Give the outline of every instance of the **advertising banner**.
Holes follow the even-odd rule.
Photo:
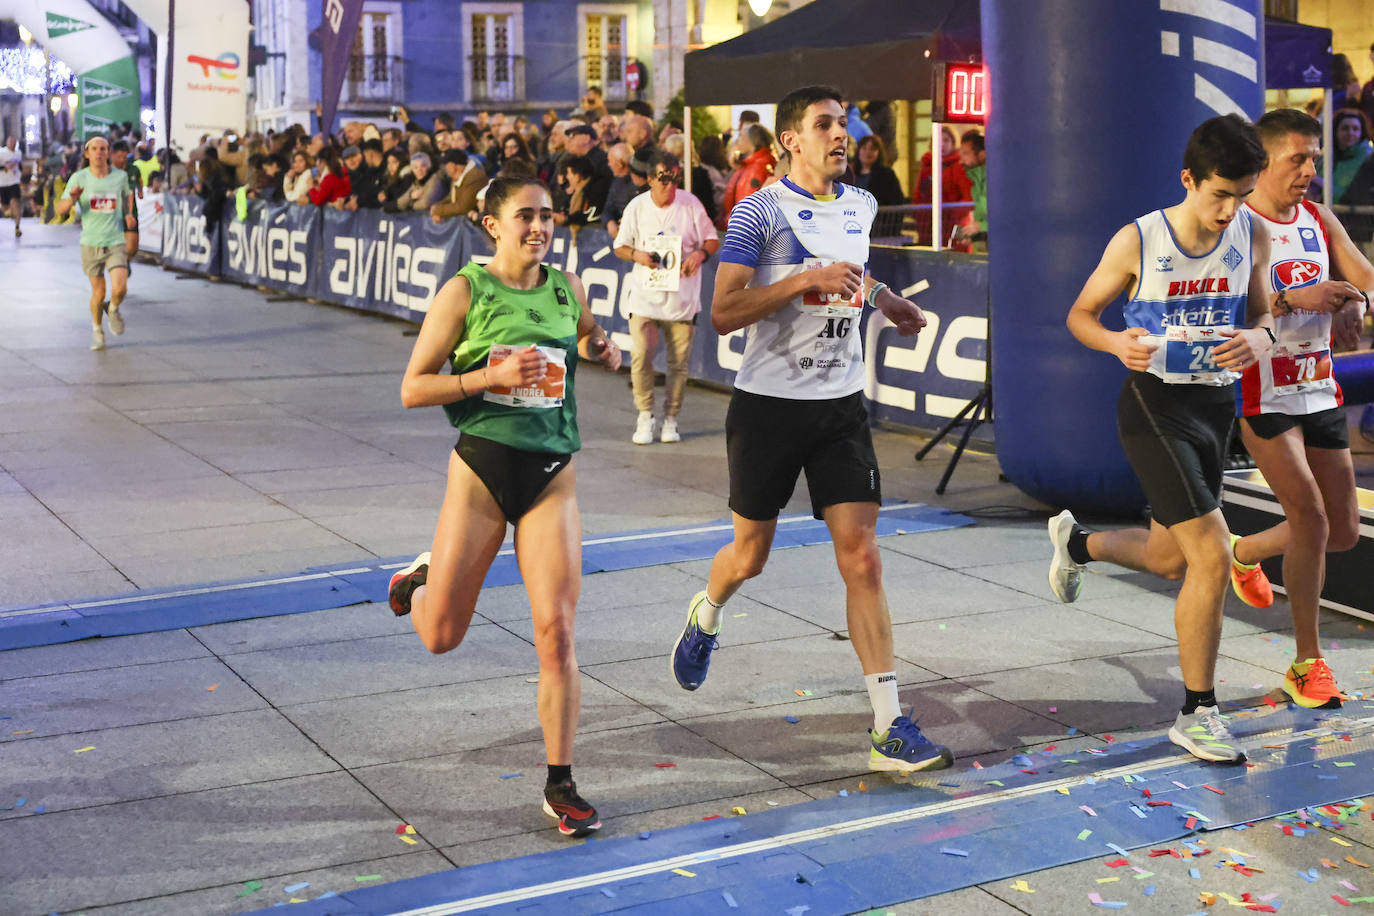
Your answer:
[[[271,205],[258,201],[248,201],[248,219],[240,221],[227,207],[221,226],[223,241],[223,274],[226,278],[257,286],[264,286],[302,296],[313,295],[311,280],[312,266],[318,263],[321,234],[317,227],[321,216],[316,208],[283,203]]]
[[[249,4],[240,0],[228,0],[218,3],[182,3],[174,6],[170,24],[171,38],[169,55],[170,108],[168,128],[170,144],[184,156],[198,144],[201,136],[208,133],[220,136],[227,130],[243,132],[247,118],[246,84],[248,75]]]
[[[428,217],[389,214],[376,210],[344,211],[321,207],[321,266],[312,279],[312,296],[330,302],[420,320],[437,290],[466,263],[465,229],[473,229],[463,221],[461,227],[449,222],[436,225]]]
[[[150,252],[160,252],[162,248],[165,196],[163,192],[154,193],[145,191],[142,199],[138,201],[139,240],[141,249]]]
[[[315,34],[319,37],[322,57],[321,82],[322,106],[322,129],[327,133],[331,133],[343,81],[349,65],[363,10],[363,0],[324,0],[324,20]]]
[[[216,231],[208,232],[204,215],[203,201],[197,195],[169,194],[164,197],[164,216],[162,246],[163,264],[169,267],[215,275],[220,273],[220,227],[215,227]]]

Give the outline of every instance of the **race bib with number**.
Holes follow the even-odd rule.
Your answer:
[[[861,285],[852,297],[846,297],[841,294],[829,294],[816,291],[808,291],[804,293],[799,307],[803,314],[819,317],[849,317],[856,320],[862,315],[863,301],[863,290]],[[803,261],[803,269],[808,270],[819,269],[829,266],[832,262],[816,258],[808,258]]]
[[[118,199],[113,196],[100,196],[92,195],[89,199],[89,209],[93,212],[111,213],[116,212],[118,204]]]
[[[513,387],[497,386],[489,387],[484,394],[484,401],[520,408],[552,408],[561,406],[565,395],[566,369],[566,350],[541,346],[536,348],[548,359],[545,376],[531,387]],[[525,348],[497,344],[490,347],[488,362],[488,368],[495,368],[517,351]]]
[[[1270,356],[1275,394],[1280,396],[1336,388],[1332,373],[1331,351],[1326,341],[1306,340],[1293,344],[1281,340]]]
[[[646,241],[646,249],[659,255],[659,265],[649,269],[644,284],[645,291],[666,292],[676,292],[680,289],[682,253],[682,236],[675,234],[662,234],[648,237]]]
[[[1233,379],[1233,374],[1217,365],[1214,358],[1214,349],[1231,339],[1220,332],[1230,327],[1169,326],[1163,336],[1164,364],[1161,378],[1168,384],[1215,384]]]

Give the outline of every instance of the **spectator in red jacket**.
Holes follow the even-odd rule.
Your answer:
[[[740,136],[739,142],[745,155],[729,178],[717,220],[718,228],[727,228],[730,213],[736,203],[763,186],[772,173],[777,162],[773,149],[773,135],[760,124],[755,123],[748,126]]]
[[[351,184],[338,152],[333,146],[327,145],[321,150],[317,160],[319,175],[317,186],[308,190],[310,201],[316,205],[335,205],[340,207],[352,193]]]
[[[951,128],[942,127],[942,201],[947,205],[954,202],[969,202],[968,206],[958,207],[945,206],[942,210],[941,222],[942,234],[947,237],[952,226],[964,219],[971,213],[972,185],[959,159],[959,142]],[[913,204],[930,204],[932,200],[932,155],[928,152],[921,158],[921,168],[913,196]],[[919,244],[932,245],[932,223],[931,210],[918,210],[914,217],[919,234]]]

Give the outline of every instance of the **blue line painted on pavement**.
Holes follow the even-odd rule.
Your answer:
[[[1216,830],[1374,792],[1374,719],[1351,719],[1295,708],[1233,717],[1232,729],[1256,750],[1253,768],[1202,764],[1162,738],[1116,744],[1093,755],[1080,750],[1069,756],[1043,752],[990,768],[922,778],[924,785],[892,785],[734,818],[591,842],[548,853],[474,866],[346,892],[326,903],[296,905],[303,914],[395,914],[429,916],[476,912],[491,914],[704,913],[737,910],[777,913],[804,906],[808,916],[858,912],[1079,861],[1177,841],[1195,832],[1184,823],[1191,813],[1200,815],[1198,829]],[[1147,808],[1144,819],[1135,814],[1148,788],[1151,800],[1172,804]],[[1319,781],[1313,773],[1337,774],[1334,781]],[[1351,741],[1322,739],[1331,734],[1349,734]],[[1361,765],[1335,769],[1336,760]],[[946,856],[948,847],[969,855]]]
[[[336,564],[278,577],[236,580],[167,590],[150,590],[103,598],[0,609],[0,651],[102,637],[168,630],[230,621],[337,608],[370,601],[385,601],[390,576],[412,559],[407,556],[366,565]],[[731,523],[720,521],[694,526],[595,535],[583,541],[583,573],[587,574],[709,558],[731,538]],[[970,518],[923,504],[893,503],[880,507],[877,536],[933,531],[973,524]],[[830,536],[824,523],[806,515],[780,517],[774,549],[829,543]],[[512,549],[500,551],[485,580],[486,587],[516,584],[522,581]]]

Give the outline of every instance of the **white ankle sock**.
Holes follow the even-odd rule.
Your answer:
[[[893,720],[902,715],[898,693],[898,681],[894,671],[865,675],[865,681],[874,713],[874,731],[881,734],[890,726]]]
[[[702,605],[697,608],[696,617],[698,625],[704,632],[715,633],[719,630],[720,622],[720,613],[724,603],[717,604],[712,601],[708,595]]]

